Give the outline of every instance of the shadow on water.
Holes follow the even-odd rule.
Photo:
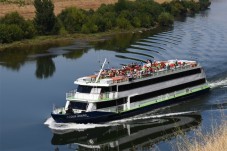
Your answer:
[[[35,73],[37,78],[41,79],[51,77],[54,73],[56,69],[55,65],[52,59],[52,58],[47,57],[43,57],[41,58],[37,58],[36,63],[36,71]]]
[[[110,39],[107,39],[103,41],[89,43],[85,41],[78,40],[74,42],[70,42],[70,46],[68,41],[59,43],[59,42],[34,46],[19,46],[15,48],[7,50],[0,52],[0,65],[6,68],[10,69],[14,71],[18,71],[28,62],[36,62],[36,69],[35,74],[38,79],[48,78],[52,76],[56,69],[53,59],[54,58],[61,55],[67,59],[76,59],[80,58],[89,51],[89,49],[93,47],[97,50],[105,50],[114,51],[119,53],[123,53],[138,54],[143,56],[152,57],[151,55],[146,54],[138,52],[131,52],[126,49],[133,43],[142,38],[146,38],[160,32],[170,30],[163,28],[157,28],[154,30],[150,30],[128,33],[121,33],[113,35]],[[116,57],[123,58],[127,59],[127,57],[116,55]],[[141,59],[137,59],[138,62]]]
[[[56,146],[56,149],[62,150],[57,147],[60,145],[64,145],[68,144],[69,149],[75,150],[92,150],[96,149],[105,151],[108,150],[150,150],[155,148],[154,144],[160,141],[168,139],[184,133],[200,125],[202,119],[200,113],[192,113],[188,114],[174,115],[169,117],[155,118],[143,120],[134,120],[130,122],[122,124],[116,126],[102,127],[95,128],[82,131],[76,131],[63,134],[54,134],[51,143]]]
[[[63,43],[60,45],[57,43],[54,45],[58,47],[52,47],[54,46],[53,42],[51,45],[44,45],[37,47],[19,47],[16,49],[7,50],[0,52],[0,66],[2,66],[8,69],[10,69],[14,71],[19,71],[26,63],[31,62],[35,62],[36,64],[36,69],[35,74],[38,79],[43,79],[47,78],[52,77],[56,69],[55,63],[54,63],[53,59],[58,56],[62,55],[64,57],[68,59],[76,59],[82,57],[88,50],[91,46],[87,43],[78,41],[79,42],[74,42],[73,45],[65,46],[63,46],[69,43]]]
[[[128,33],[130,32],[125,33],[121,33],[113,35],[110,40],[96,42],[94,48],[97,50],[103,49],[105,50],[114,51],[122,53],[128,52],[125,50],[131,46],[131,44],[132,44],[136,42],[141,39],[147,38],[153,35],[163,32],[168,31],[173,29],[171,28],[169,28],[159,27],[154,29],[148,30],[143,30],[135,32]]]

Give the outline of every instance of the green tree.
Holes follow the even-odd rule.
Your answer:
[[[115,4],[115,8],[116,12],[119,12],[126,9],[127,8],[127,4],[126,0],[117,0],[119,1]]]
[[[23,37],[27,39],[29,39],[35,37],[37,33],[36,29],[33,22],[31,20],[27,20],[24,24],[25,25],[21,28],[23,31]]]
[[[141,23],[141,27],[149,28],[150,27],[154,25],[155,24],[153,19],[151,15],[147,13],[141,13],[138,15],[138,19],[139,18]]]
[[[63,24],[65,28],[68,32],[73,33],[81,31],[82,25],[86,22],[86,18],[87,16],[85,12],[86,11],[84,11],[80,9],[78,9],[74,7],[69,7],[71,8],[67,8],[60,13],[58,17],[59,17]]]
[[[199,2],[200,10],[204,10],[208,8],[211,4],[210,0],[199,0]]]
[[[132,23],[133,26],[139,28],[137,27],[141,27],[141,22],[139,18],[138,17],[134,17]]]
[[[97,25],[93,24],[95,23],[91,21],[86,22],[88,23],[83,24],[81,31],[82,33],[86,33],[86,34],[90,33],[94,33],[98,31],[98,29]]]
[[[34,19],[35,25],[39,34],[43,34],[45,35],[52,34],[53,32],[53,30],[57,20],[56,21],[56,17],[54,13],[54,6],[51,0],[34,0],[34,5],[36,10],[36,14]]]
[[[116,16],[114,12],[107,12],[103,14],[103,15],[99,13],[95,13],[93,16],[89,17],[89,20],[93,22],[94,22],[95,26],[96,24],[98,28],[98,31],[102,31],[100,32],[106,31],[113,28],[115,24],[116,20],[116,18],[115,20]]]
[[[189,13],[195,13],[199,12],[199,8],[200,10],[199,6],[200,8],[199,3],[192,1],[183,1],[182,4],[185,8],[186,9],[187,9]]]
[[[108,12],[115,12],[115,5],[114,4],[110,4],[106,5],[107,4],[102,4],[97,10],[95,13],[97,13],[103,15]]]
[[[117,27],[121,29],[129,29],[133,26],[131,24],[126,18],[122,17],[118,17],[116,23],[117,23]]]
[[[103,17],[105,20],[105,30],[108,30],[113,28],[116,24],[116,13],[111,11],[112,12],[106,12],[103,16]]]
[[[171,26],[172,25],[174,21],[174,17],[169,13],[165,12],[163,12],[159,15],[158,19],[158,23],[162,26]]]
[[[23,32],[19,26],[14,24],[6,25],[8,24],[0,24],[0,43],[9,43],[14,41],[21,40],[23,37]]]
[[[32,21],[28,20],[26,21],[21,15],[20,16],[18,12],[11,12],[13,13],[6,14],[1,20],[1,22],[2,24],[13,25],[13,24],[18,26],[23,32],[21,36],[23,37],[21,38],[31,38],[35,36],[36,34],[36,30]]]
[[[9,13],[5,15],[5,16],[1,18],[1,23],[8,24],[15,24],[21,27],[22,27],[25,22],[25,20],[21,15],[20,16],[18,12],[11,12],[13,13]]]
[[[98,31],[102,32],[106,31],[106,26],[105,28],[106,24],[106,21],[104,17],[102,17],[104,16],[98,13],[96,13],[91,17],[91,21],[95,23],[97,25],[98,29]]]

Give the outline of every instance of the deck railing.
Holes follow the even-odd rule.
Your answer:
[[[197,66],[185,65],[183,66],[178,66],[168,69],[164,68],[164,69],[157,70],[156,72],[149,72],[145,74],[142,74],[141,77],[134,78],[137,79],[149,77],[155,77],[163,75],[166,75],[170,73],[174,73],[174,72],[183,70],[191,68],[195,68]],[[198,67],[198,64],[197,65]]]
[[[132,74],[132,78],[131,78],[132,80],[143,79],[149,77],[155,77],[165,75],[169,75],[167,74],[172,73],[180,71],[187,69],[194,68],[200,65],[198,64],[194,64],[196,65],[180,65],[173,67],[169,69],[165,68],[158,70],[157,70],[154,72],[150,72],[148,71],[143,73],[139,75],[135,74],[137,73]],[[130,78],[126,76],[124,76],[126,77],[120,80],[116,80],[115,82],[115,80],[111,83],[116,83],[129,82],[130,80]],[[95,80],[92,80],[89,82],[94,83],[95,83]],[[99,82],[101,79],[98,81]],[[107,76],[106,78],[108,78]]]
[[[118,97],[118,93],[117,92],[113,92],[97,93],[81,93],[76,91],[78,90],[73,90],[71,91],[66,93],[66,99],[69,100],[74,100],[78,99],[89,100],[98,101],[98,100],[102,101],[107,100],[114,99]]]

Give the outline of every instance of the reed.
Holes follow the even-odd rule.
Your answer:
[[[178,140],[174,148],[176,148],[173,150],[186,151],[226,151],[227,149],[227,124],[226,115],[222,114],[222,120],[220,125],[214,124],[213,125],[211,129],[211,132],[204,134],[201,129],[194,130],[195,136],[196,137],[191,138],[187,138],[184,136],[179,139],[181,140]]]

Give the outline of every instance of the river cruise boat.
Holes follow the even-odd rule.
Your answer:
[[[82,77],[77,79],[74,84],[78,85],[77,89],[66,93],[66,103],[64,107],[60,108],[54,108],[51,115],[54,120],[59,123],[102,123],[138,115],[161,107],[187,100],[187,98],[204,93],[210,89],[203,68],[196,61],[182,60],[152,61],[147,59],[146,63],[133,63],[128,65],[124,65],[120,68],[105,69],[104,67],[107,62],[106,58],[98,74]]]

